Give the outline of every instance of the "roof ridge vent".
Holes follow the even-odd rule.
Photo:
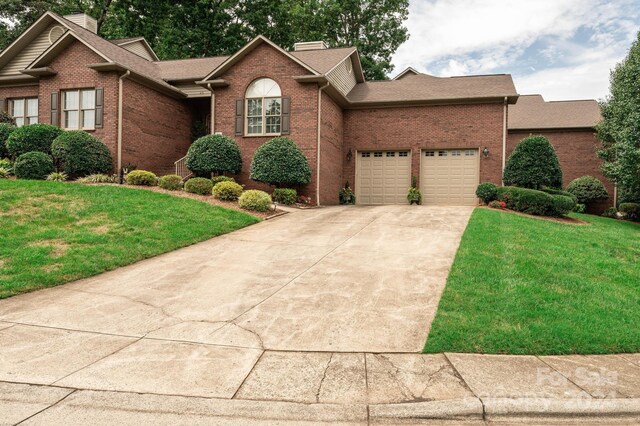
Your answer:
[[[319,50],[326,49],[328,48],[327,44],[323,41],[312,41],[308,42],[298,42],[294,44],[294,51],[298,51]]]

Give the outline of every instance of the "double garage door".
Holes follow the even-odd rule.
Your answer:
[[[477,149],[424,150],[420,152],[420,187],[423,197],[423,204],[438,205],[477,205],[477,199],[475,192],[478,183],[479,169],[479,157]],[[358,151],[356,163],[356,195],[358,204],[407,204],[406,194],[411,182],[411,151]]]

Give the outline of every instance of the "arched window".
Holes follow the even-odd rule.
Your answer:
[[[245,132],[249,135],[279,135],[281,132],[282,120],[282,103],[281,90],[278,84],[273,80],[269,78],[261,78],[251,83],[247,89],[245,96],[246,108]]]

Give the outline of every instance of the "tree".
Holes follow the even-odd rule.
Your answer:
[[[526,188],[539,189],[543,187],[558,188],[562,188],[562,171],[560,167],[558,158],[553,147],[547,138],[543,136],[529,136],[521,141],[517,146],[507,161],[503,178],[505,185],[513,185]]]
[[[296,144],[290,139],[286,137],[277,137],[265,143],[258,148],[255,153],[250,168],[250,176],[253,180],[281,187],[291,185],[293,186],[309,184],[311,177],[311,171],[307,159],[304,154]]]
[[[601,105],[603,119],[597,128],[597,134],[602,143],[602,148],[598,154],[604,160],[603,173],[619,186],[626,199],[640,199],[640,92],[637,85],[640,80],[640,31],[636,40],[632,45],[626,58],[614,68],[610,77],[610,95]]]

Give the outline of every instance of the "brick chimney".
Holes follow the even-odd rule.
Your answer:
[[[97,32],[97,20],[83,12],[73,13],[74,14],[65,15],[64,18],[96,34]]]

